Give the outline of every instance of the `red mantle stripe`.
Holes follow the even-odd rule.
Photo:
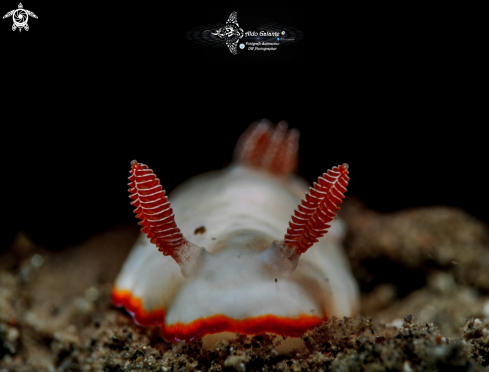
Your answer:
[[[234,319],[221,314],[217,314],[209,317],[197,319],[188,324],[178,323],[170,325],[165,324],[165,309],[159,309],[148,312],[143,308],[141,299],[133,297],[131,293],[127,290],[119,290],[114,288],[112,292],[112,301],[115,306],[124,307],[133,317],[136,323],[145,326],[161,326],[161,332],[163,337],[168,341],[180,341],[189,342],[207,335],[222,332],[234,332],[245,334],[275,333],[283,336],[300,337],[307,330],[318,326],[328,320],[328,316],[321,317],[303,314],[296,318],[280,317],[271,314],[240,320]]]

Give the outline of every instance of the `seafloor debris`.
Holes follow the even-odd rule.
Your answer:
[[[460,209],[452,207],[431,207],[412,209],[385,214],[369,210],[359,202],[350,197],[344,204],[340,213],[348,226],[348,234],[345,240],[345,247],[348,252],[355,276],[364,290],[370,290],[380,283],[392,283],[396,286],[398,295],[402,297],[414,290],[423,287],[426,283],[427,274],[434,270],[443,270],[452,275],[458,283],[467,285],[489,294],[489,230],[486,224]]]
[[[468,346],[468,356],[476,360],[484,366],[489,366],[489,316],[483,320],[476,318],[468,319],[461,329],[463,339]]]
[[[361,228],[349,235],[349,250],[353,253],[352,264],[357,270],[363,262],[366,266],[358,275],[362,288],[373,288],[363,293],[362,311],[370,317],[334,319],[307,333],[302,337],[305,348],[284,354],[277,349],[278,338],[272,335],[244,336],[222,342],[212,349],[204,349],[201,342],[169,345],[158,334],[157,329],[137,327],[129,315],[111,306],[109,296],[114,279],[138,232],[134,229],[123,226],[94,237],[81,245],[57,252],[51,252],[35,246],[29,246],[21,236],[21,248],[15,245],[0,255],[0,372],[63,371],[296,371],[489,371],[489,304],[487,276],[482,267],[489,253],[486,226],[461,211],[428,208],[393,214],[391,218],[366,210],[343,216],[348,226]],[[390,263],[402,271],[402,275],[381,273],[377,279],[373,268],[382,268],[390,272]],[[415,285],[403,287],[402,280],[412,276],[421,278]],[[363,223],[375,228],[377,234],[371,235],[362,228]],[[455,250],[461,246],[466,256],[459,255]],[[435,248],[426,250],[428,240]],[[355,234],[366,238],[363,242]],[[366,252],[359,251],[362,244]]]

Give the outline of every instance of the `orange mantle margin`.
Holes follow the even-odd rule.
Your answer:
[[[131,293],[127,290],[119,290],[115,287],[112,292],[112,301],[115,306],[124,307],[133,317],[136,323],[143,326],[160,326],[162,335],[164,339],[170,342],[178,341],[185,342],[191,342],[206,335],[222,332],[233,332],[250,335],[265,333],[272,333],[284,336],[295,337],[299,337],[304,334],[307,330],[318,326],[328,320],[328,316],[321,317],[303,314],[296,318],[280,317],[271,314],[240,320],[234,319],[221,314],[217,314],[209,317],[197,319],[187,324],[179,323],[168,325],[165,322],[165,308],[148,312],[143,308],[141,299],[133,297]]]

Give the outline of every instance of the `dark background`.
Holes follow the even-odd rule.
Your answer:
[[[64,9],[25,2],[23,7],[36,13],[40,19],[29,19],[30,31],[11,32],[12,20],[1,20],[3,86],[1,148],[4,222],[1,235],[3,248],[8,246],[16,231],[22,229],[35,241],[51,248],[63,248],[125,221],[135,221],[128,198],[127,179],[131,159],[150,165],[168,192],[193,175],[229,164],[234,146],[245,127],[264,116],[275,123],[282,119],[301,131],[299,174],[311,182],[333,165],[349,162],[351,180],[347,195],[354,195],[376,210],[387,212],[418,206],[456,205],[488,223],[487,139],[485,135],[482,97],[468,85],[475,79],[459,60],[451,58],[461,53],[472,64],[472,56],[456,45],[456,39],[417,19],[415,30],[398,19],[369,18],[361,22],[360,12],[327,14],[320,25],[313,9],[307,9],[308,20],[304,43],[308,41],[307,64],[293,68],[282,64],[233,67],[208,63],[202,51],[184,38],[187,29],[209,22],[220,22],[230,8],[214,9],[203,7],[165,11],[143,6],[70,6]],[[244,6],[238,12],[238,20],[248,17]],[[12,4],[3,13],[15,8]]]
[[[149,59],[177,67],[187,63],[259,63],[305,62],[305,48],[307,36],[299,43],[281,48],[273,53],[266,52],[256,53],[241,51],[234,57],[226,47],[214,48],[200,45],[188,40],[186,36],[187,31],[199,26],[215,23],[225,23],[232,12],[237,10],[239,26],[245,31],[255,31],[258,27],[271,22],[289,25],[301,30],[307,34],[305,20],[306,6],[220,6],[183,4],[165,8],[160,5],[128,3],[122,4],[99,3],[95,5],[84,3],[74,3],[66,4],[28,2],[24,1],[22,6],[38,15],[38,20],[30,17],[28,23],[30,31],[12,32],[12,17],[0,20],[2,49],[12,51],[4,59],[15,59],[15,63],[24,62],[19,56],[28,51],[37,57],[36,63],[48,63],[54,59],[60,62],[82,62],[86,65],[90,65],[108,57],[124,62],[138,63]],[[1,10],[1,16],[18,7],[18,0],[4,3]]]

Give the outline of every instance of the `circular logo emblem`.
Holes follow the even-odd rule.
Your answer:
[[[28,20],[28,16],[27,12],[23,9],[18,9],[14,12],[13,16],[13,20],[14,24],[18,27],[24,27],[26,24]]]
[[[239,49],[244,49],[245,46],[242,42],[239,47],[241,48]]]

